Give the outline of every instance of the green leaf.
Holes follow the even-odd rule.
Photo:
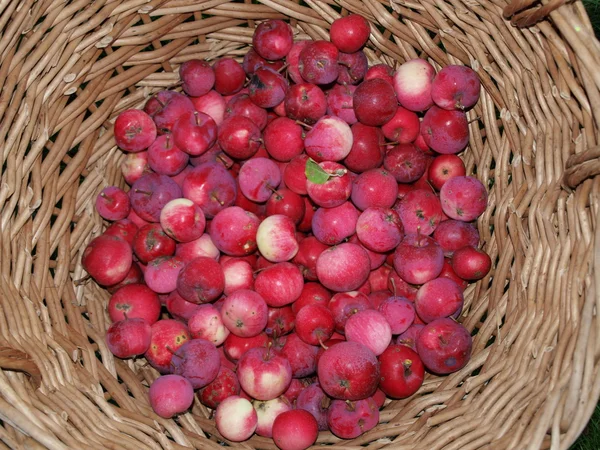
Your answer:
[[[323,184],[327,182],[331,175],[318,165],[318,163],[311,158],[307,160],[305,168],[305,174],[308,180],[316,184]]]

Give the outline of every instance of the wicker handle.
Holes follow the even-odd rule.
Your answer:
[[[545,5],[531,7],[539,0],[514,0],[506,6],[503,11],[503,15],[506,20],[510,19],[512,24],[521,28],[529,27],[544,19],[552,12],[566,3],[567,3],[567,0],[549,0]]]
[[[589,178],[600,175],[600,145],[589,149],[584,152],[578,154],[574,154],[569,157],[566,163],[565,171],[563,177],[563,183],[570,188],[576,188],[580,183]]]
[[[0,369],[24,372],[30,376],[37,390],[41,384],[43,378],[38,367],[28,354],[10,347],[0,346]]]

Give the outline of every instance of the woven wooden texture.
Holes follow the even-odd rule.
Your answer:
[[[600,142],[600,48],[581,3],[549,2],[540,17],[538,2],[496,0],[371,0],[230,2],[221,0],[73,0],[0,0],[0,146],[2,150],[0,288],[0,448],[100,449],[223,448],[208,410],[201,405],[173,421],[154,416],[147,402],[147,386],[158,374],[141,360],[124,362],[111,356],[104,342],[108,294],[93,283],[74,283],[86,275],[79,264],[83,248],[105,226],[93,209],[94,196],[107,184],[124,186],[119,167],[123,155],[115,146],[111,123],[122,109],[140,107],[154,91],[176,86],[178,65],[189,58],[241,57],[248,48],[256,22],[267,18],[288,18],[299,39],[327,39],[329,24],[343,13],[361,13],[373,23],[367,53],[370,60],[395,65],[414,57],[425,57],[437,66],[466,63],[479,73],[484,89],[479,105],[469,112],[471,140],[464,157],[468,169],[489,187],[490,207],[477,223],[486,248],[495,263],[490,275],[467,289],[464,325],[476,332],[472,361],[458,373],[442,378],[429,376],[417,396],[385,405],[379,426],[353,441],[341,441],[329,433],[320,434],[318,444],[331,444],[340,449],[371,448],[446,450],[537,448],[567,449],[582,431],[599,397],[600,320],[600,244]],[[275,449],[272,440],[255,437],[233,447]]]

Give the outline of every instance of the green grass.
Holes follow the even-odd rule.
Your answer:
[[[587,11],[595,31],[596,36],[600,36],[600,0],[583,0],[583,3]]]
[[[571,450],[600,450],[600,404],[598,404],[588,424],[579,438],[571,448]],[[600,0],[583,0],[583,3],[586,8],[596,35],[596,36],[600,38]]]
[[[579,438],[571,448],[571,450],[600,450],[600,403],[596,408],[594,413],[588,424]]]

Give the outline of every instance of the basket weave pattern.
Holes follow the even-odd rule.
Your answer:
[[[371,0],[230,2],[221,0],[76,0],[0,1],[0,147],[2,151],[0,293],[0,448],[100,449],[223,448],[209,411],[197,401],[192,412],[170,421],[154,415],[147,402],[147,387],[158,374],[142,360],[122,361],[112,357],[103,340],[110,322],[105,311],[109,294],[91,282],[75,283],[86,275],[79,262],[86,243],[103,231],[103,223],[92,207],[96,195],[105,185],[125,185],[119,170],[123,155],[115,146],[111,122],[124,109],[141,107],[152,93],[178,85],[177,66],[190,58],[242,57],[248,48],[256,21],[272,18],[288,19],[299,39],[327,39],[330,23],[342,14],[360,13],[372,22],[372,34],[366,52],[371,62],[394,65],[416,57],[426,57],[439,68],[448,64],[467,64],[478,72],[484,88],[479,104],[469,113],[471,140],[464,157],[467,169],[489,187],[490,207],[477,223],[485,248],[495,263],[490,275],[467,289],[463,323],[475,332],[473,358],[463,370],[444,378],[429,376],[418,394],[406,400],[389,402],[381,413],[381,424],[353,441],[342,441],[326,432],[317,441],[341,448],[445,449],[566,448],[580,435],[600,395],[600,270],[600,210],[600,143],[600,46],[580,2],[544,1],[541,9],[528,0],[507,5],[506,0]],[[229,445],[242,448],[276,448],[270,439],[254,437],[248,442]]]

